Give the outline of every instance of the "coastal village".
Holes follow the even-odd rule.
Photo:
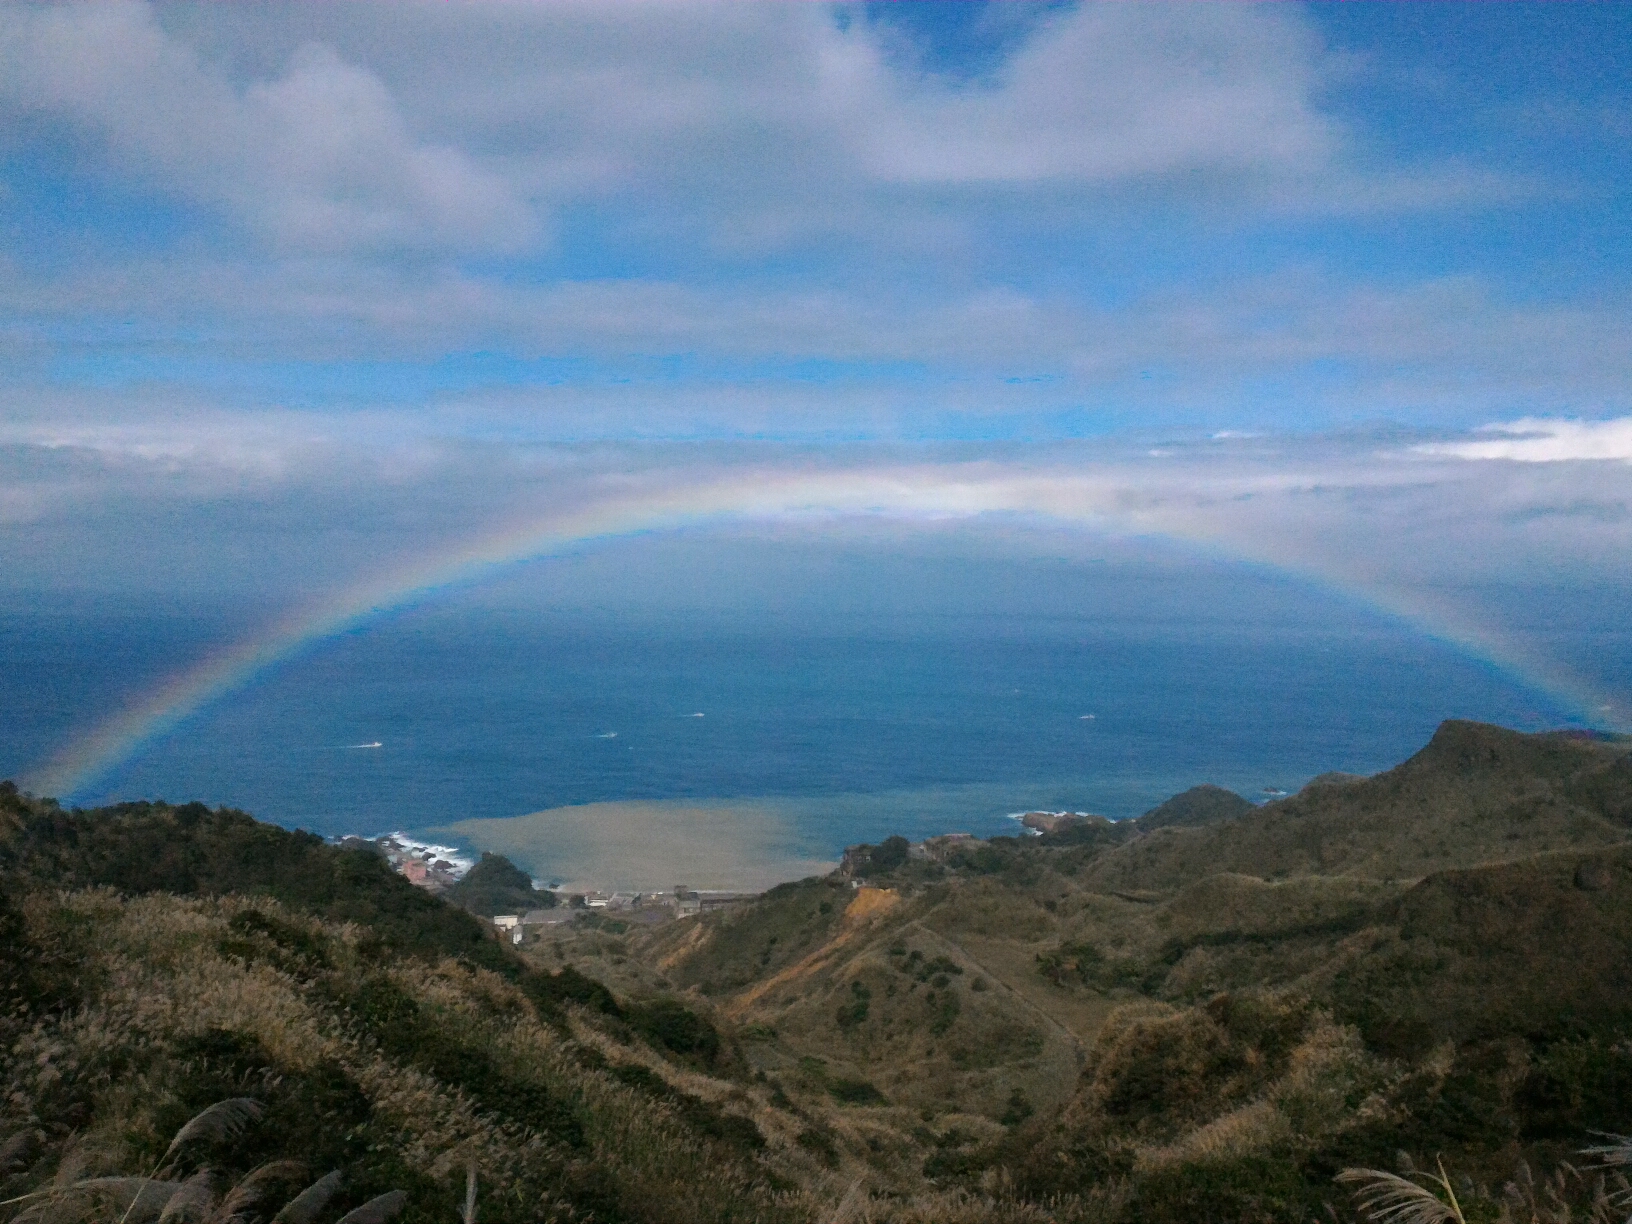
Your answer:
[[[723,890],[699,890],[676,884],[671,889],[640,892],[591,890],[561,896],[562,904],[490,917],[500,934],[518,945],[556,929],[581,921],[598,926],[609,920],[625,925],[662,923],[753,900],[760,893]],[[339,845],[380,854],[398,874],[425,890],[441,895],[458,882],[473,865],[472,860],[453,848],[420,841],[398,832],[372,838],[350,836],[339,839]],[[893,837],[905,858],[944,863],[954,852],[969,849],[980,841],[972,834],[954,831],[915,842]],[[1086,812],[1033,810],[1014,816],[1025,835],[1056,833],[1072,825],[1097,818]],[[872,861],[876,847],[860,845],[846,848],[836,873],[859,888]]]

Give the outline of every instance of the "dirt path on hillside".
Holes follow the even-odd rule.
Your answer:
[[[868,933],[880,918],[892,911],[900,902],[900,895],[895,889],[859,888],[843,913],[841,932],[821,947],[732,999],[721,1008],[724,1013],[734,1019],[738,1018],[759,1000],[776,988],[811,976],[833,960],[838,954],[864,934]]]

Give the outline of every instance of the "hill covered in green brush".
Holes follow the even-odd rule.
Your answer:
[[[9,1004],[0,1026],[6,1061],[0,1130],[0,1198],[157,1167],[170,1134],[218,1099],[250,1097],[265,1107],[258,1121],[201,1154],[227,1185],[268,1161],[298,1161],[289,1186],[335,1169],[345,1175],[331,1215],[397,1189],[407,1192],[406,1220],[456,1218],[469,1164],[477,1166],[483,1221],[556,1219],[665,1220],[774,1218],[789,1183],[761,1158],[767,1142],[726,1087],[734,1055],[708,1020],[672,998],[622,999],[571,970],[545,972],[517,958],[476,918],[397,877],[378,856],[256,822],[243,813],[143,803],[75,813],[21,795],[0,789],[0,974]],[[697,1205],[688,1189],[707,1179],[709,1200]]]
[[[943,1189],[1004,1186],[1031,1203],[1072,1195],[1093,1218],[1110,1220],[1307,1219],[1347,1209],[1331,1178],[1347,1164],[1394,1168],[1402,1151],[1429,1166],[1438,1152],[1494,1201],[1523,1158],[1542,1169],[1573,1155],[1595,1131],[1632,1131],[1632,742],[1517,732],[1453,721],[1411,760],[1375,778],[1330,777],[1262,808],[1203,789],[1128,823],[1087,821],[1041,837],[987,841],[857,878],[816,880],[776,888],[752,906],[616,942],[585,935],[571,964],[634,981],[621,956],[661,970],[654,983],[698,992],[743,1035],[747,1062],[797,1108],[826,1112],[854,1150],[889,1150],[889,1185],[910,1194],[913,1174]]]
[[[785,884],[742,906],[645,928],[588,916],[513,950],[471,914],[411,886],[375,856],[197,805],[133,804],[82,813],[0,790],[0,972],[6,1081],[0,1115],[0,1195],[34,1211],[52,1185],[155,1168],[177,1126],[217,1099],[254,1098],[262,1116],[188,1156],[224,1191],[268,1159],[300,1162],[282,1173],[290,1193],[333,1168],[346,1178],[323,1220],[401,1188],[408,1220],[457,1217],[474,1164],[481,1220],[1233,1221],[1356,1218],[1337,1171],[1445,1158],[1470,1219],[1529,1218],[1502,1190],[1521,1168],[1558,1169],[1598,1132],[1632,1130],[1632,743],[1447,723],[1413,759],[1373,779],[1331,775],[1263,807],[1201,787],[1132,822],[1085,821],[1044,836],[852,854],[858,872]],[[1592,1219],[1592,1176],[1560,1173],[1549,1220]]]

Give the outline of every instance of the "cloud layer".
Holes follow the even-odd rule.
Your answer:
[[[1586,461],[1616,461],[1632,464],[1632,417],[1601,421],[1526,419],[1507,424],[1490,426],[1480,432],[1488,436],[1473,440],[1424,445],[1416,448],[1421,453],[1432,455],[1450,455],[1469,460],[1505,460],[1527,463],[1560,463]]]

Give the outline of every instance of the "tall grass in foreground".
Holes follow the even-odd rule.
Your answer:
[[[247,1224],[273,1187],[290,1183],[305,1172],[299,1161],[273,1161],[261,1165],[222,1191],[209,1168],[201,1165],[185,1177],[189,1154],[202,1145],[231,1139],[262,1114],[261,1103],[249,1098],[232,1098],[209,1105],[179,1128],[152,1172],[145,1176],[76,1176],[83,1164],[65,1159],[49,1185],[0,1203],[0,1207],[15,1207],[8,1224],[77,1224],[81,1221],[116,1219],[122,1224]],[[272,1217],[272,1224],[313,1224],[341,1185],[342,1174],[332,1170],[288,1200]],[[375,1197],[342,1216],[337,1224],[386,1224],[406,1206],[407,1195],[399,1189]],[[473,1205],[465,1224],[475,1224]]]
[[[402,1219],[411,1224],[450,1224],[461,1216],[469,1161],[478,1162],[482,1224],[540,1224],[551,1219],[639,1220],[662,1224],[809,1224],[826,1204],[799,1198],[806,1153],[777,1144],[764,1156],[737,1153],[723,1141],[699,1135],[677,1096],[629,1082],[627,1062],[646,1056],[644,1045],[610,1043],[605,1054],[541,1018],[515,981],[454,959],[418,960],[379,951],[368,928],[300,915],[264,898],[125,897],[94,888],[78,893],[35,892],[18,899],[27,944],[64,971],[51,1006],[0,1018],[0,1196],[32,1196],[0,1208],[0,1217],[40,1207],[27,1224],[94,1218],[112,1224],[205,1224],[225,1199],[213,1181],[174,1198],[191,1167],[172,1177],[164,1151],[178,1124],[220,1098],[254,1096],[265,1110],[259,1126],[211,1151],[221,1181],[276,1157],[298,1156],[312,1172],[345,1168],[345,1207],[396,1188],[407,1192]],[[301,1187],[263,1187],[261,1205],[276,1205],[269,1196]]]
[[[1491,1219],[1503,1224],[1619,1224],[1632,1198],[1632,1185],[1624,1171],[1632,1165],[1632,1137],[1605,1135],[1607,1142],[1584,1149],[1582,1154],[1598,1158],[1597,1166],[1581,1172],[1566,1162],[1539,1183],[1522,1161],[1513,1180],[1505,1185],[1498,1201],[1465,1180],[1461,1197],[1440,1160],[1434,1172],[1422,1172],[1408,1166],[1402,1175],[1370,1168],[1346,1168],[1335,1177],[1338,1182],[1352,1187],[1357,1209],[1375,1224],[1474,1224]]]

